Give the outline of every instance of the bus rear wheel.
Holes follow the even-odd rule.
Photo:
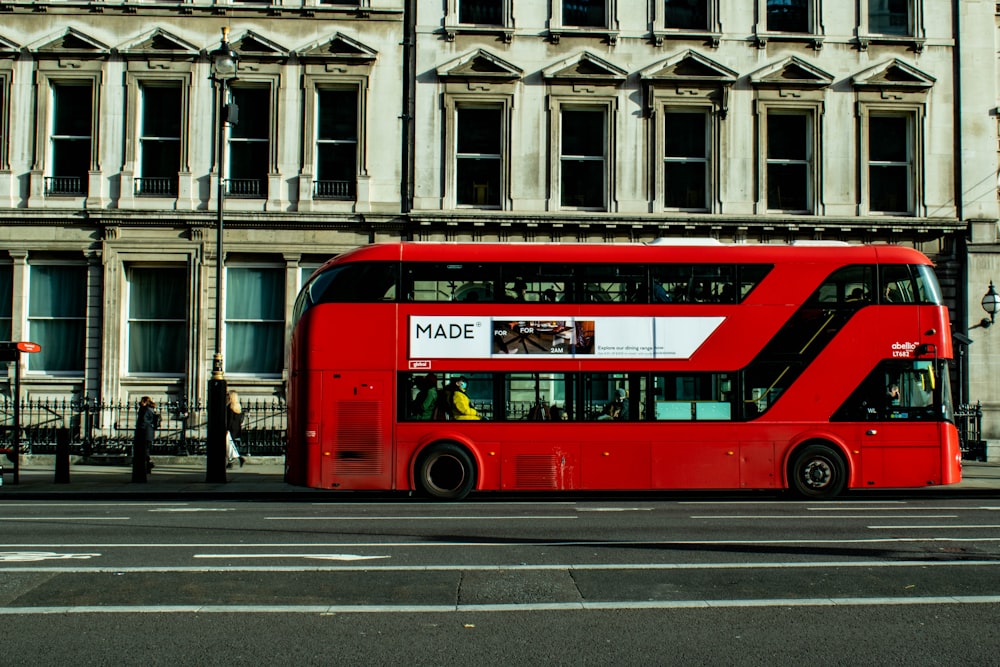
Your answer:
[[[832,498],[840,494],[846,486],[846,466],[841,455],[831,447],[821,444],[812,444],[806,446],[796,453],[789,468],[790,490],[799,496],[814,499]]]
[[[464,448],[452,443],[436,443],[427,448],[421,455],[418,461],[416,473],[416,481],[419,488],[424,494],[436,499],[457,500],[465,498],[475,487],[476,473],[472,458]]]

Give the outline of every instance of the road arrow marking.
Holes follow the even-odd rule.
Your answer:
[[[0,562],[34,562],[48,560],[89,559],[95,557],[100,557],[101,553],[67,553],[45,552],[0,552]]]

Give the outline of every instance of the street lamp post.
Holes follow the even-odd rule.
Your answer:
[[[206,455],[206,482],[226,482],[227,443],[226,410],[227,387],[224,372],[222,345],[223,311],[225,307],[223,274],[225,257],[224,248],[225,150],[225,126],[227,122],[236,123],[236,107],[226,103],[227,84],[236,78],[238,57],[228,43],[228,28],[223,27],[220,47],[211,53],[211,78],[218,89],[217,118],[217,155],[218,177],[217,201],[215,342],[211,376],[208,384],[207,405],[207,417],[208,425]]]

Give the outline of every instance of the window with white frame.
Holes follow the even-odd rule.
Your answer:
[[[231,87],[232,100],[240,110],[237,124],[229,126],[229,148],[226,195],[231,197],[266,198],[270,165],[271,107],[271,92],[269,87],[241,87]]]
[[[228,267],[227,272],[226,295],[226,372],[266,375],[281,374],[284,357],[285,267],[242,267]]]
[[[570,27],[602,28],[608,26],[607,11],[607,0],[562,0],[562,26]]]
[[[178,267],[156,266],[132,266],[127,269],[128,290],[127,343],[127,369],[130,374],[180,375],[184,373],[187,357],[187,304],[188,284],[186,268]]]
[[[458,0],[458,16],[460,24],[488,25],[493,26],[504,25],[503,8],[504,0]]]
[[[182,90],[179,82],[158,84],[146,83],[140,85],[141,109],[141,126],[139,132],[139,177],[135,179],[136,195],[171,197],[177,196],[181,146],[181,104]]]
[[[914,34],[913,25],[913,0],[868,0],[868,29],[871,34],[899,36],[909,36]]]
[[[560,142],[560,166],[561,206],[566,207],[597,209],[606,209],[607,169],[607,108],[563,107],[561,111]]]
[[[769,109],[767,113],[766,187],[767,209],[790,212],[805,212],[811,210],[812,157],[812,117],[809,111],[795,110]]]
[[[709,29],[709,0],[664,0],[664,27],[669,29],[688,30],[697,30],[701,31]]]
[[[12,340],[12,315],[13,293],[13,270],[12,266],[8,264],[4,265],[0,264],[0,339],[7,341]]]
[[[502,122],[503,109],[500,105],[476,106],[459,106],[456,110],[455,156],[456,204],[462,206],[497,208],[501,206],[502,175],[503,164],[502,147],[503,143]]]
[[[88,176],[91,166],[92,144],[92,84],[90,80],[52,83],[51,92],[50,176],[46,178],[46,192],[50,195],[82,196],[87,194]]]
[[[767,31],[772,32],[795,33],[808,33],[812,31],[812,22],[810,14],[812,0],[766,0],[766,21]]]
[[[868,177],[869,211],[875,213],[894,214],[911,214],[914,210],[913,174],[914,158],[912,115],[904,113],[873,113],[868,115]]]
[[[354,199],[356,195],[358,130],[358,94],[356,87],[342,89],[334,88],[317,88],[316,173],[314,199]]]
[[[28,326],[28,339],[39,344],[41,351],[28,355],[29,371],[54,373],[81,373],[84,369],[86,318],[86,267],[81,264],[31,264],[29,273]]]
[[[708,208],[709,158],[709,125],[710,115],[708,109],[692,107],[666,108],[664,115],[664,204],[667,208],[698,209]]]

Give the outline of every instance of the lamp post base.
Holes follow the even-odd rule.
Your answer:
[[[208,382],[207,409],[206,477],[206,483],[226,483],[227,443],[226,411],[227,385],[225,379],[213,379]]]

